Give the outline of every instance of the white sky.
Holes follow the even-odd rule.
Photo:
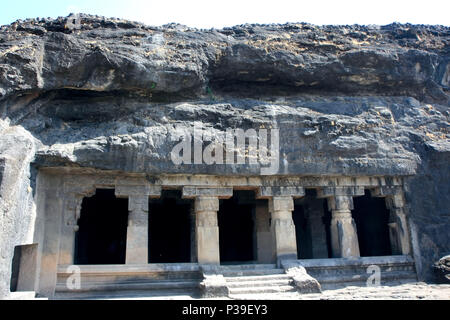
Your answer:
[[[273,0],[246,1],[242,0],[223,0],[219,1],[207,0],[176,1],[130,0],[115,2],[111,0],[111,7],[103,10],[99,13],[106,16],[114,16],[142,22],[151,25],[160,25],[172,22],[176,22],[197,28],[220,28],[245,23],[268,23],[307,22],[315,24],[375,24],[382,25],[394,22],[421,24],[435,24],[450,25],[450,0],[408,0],[377,0],[369,1],[345,0],[341,1],[321,0],[301,0],[297,1]],[[87,12],[86,8],[77,7],[77,2],[73,0],[73,5],[68,6],[68,11],[76,11]]]

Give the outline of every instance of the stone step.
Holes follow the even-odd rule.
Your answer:
[[[336,283],[343,282],[341,283],[354,282],[359,282],[357,281],[366,282],[370,274],[364,273],[366,274],[346,275],[342,276],[342,275],[337,276],[337,275],[320,276],[315,278],[321,283]],[[381,273],[381,283],[386,283],[391,281],[402,280],[412,280],[412,282],[418,281],[417,280],[415,272],[409,271],[393,271]]]
[[[293,300],[291,299],[298,300],[299,298],[299,294],[295,291],[288,291],[286,292],[262,293],[252,293],[248,294],[244,293],[240,294],[231,294],[230,293],[229,298],[235,300],[266,300],[264,301],[271,300]]]
[[[342,267],[334,267],[312,268],[306,268],[307,272],[312,276],[317,278],[331,276],[341,276],[364,275],[368,275],[367,270],[367,266],[344,266]],[[415,273],[415,269],[414,265],[396,265],[387,267],[379,266],[382,274],[386,274],[394,272],[406,272]]]
[[[226,276],[226,281],[230,283],[234,282],[255,281],[277,280],[282,280],[291,279],[291,277],[284,273],[282,274],[272,274],[264,275],[244,276]]]
[[[282,269],[250,269],[248,270],[220,270],[221,274],[225,277],[238,277],[253,276],[272,275],[276,275],[285,274],[285,271]]]
[[[149,290],[172,289],[198,289],[199,282],[194,280],[194,281],[189,280],[189,281],[184,280],[178,281],[170,280],[172,281],[148,281],[144,282],[140,281],[139,282],[129,281],[108,283],[102,282],[96,282],[82,283],[80,289],[74,290],[69,289],[65,283],[58,283],[56,287],[56,292],[83,292],[106,291],[110,291]]]
[[[194,274],[171,274],[157,275],[151,274],[147,275],[143,274],[117,275],[109,275],[105,274],[95,275],[89,275],[81,274],[81,283],[89,283],[93,282],[100,283],[110,283],[135,282],[141,282],[164,281],[200,281],[201,277],[202,276],[198,273]],[[58,274],[57,283],[66,283],[66,282],[69,277],[70,276]]]
[[[81,273],[81,283],[97,282],[114,283],[130,281],[141,281],[145,282],[158,281],[187,280],[200,280],[201,276],[199,269],[198,264],[186,263],[178,264],[154,264],[132,265],[78,265]],[[67,279],[74,274],[70,270],[69,266],[61,264],[58,268],[57,281],[60,283],[65,283]]]
[[[6,299],[11,300],[41,300],[40,298],[36,298],[36,292],[34,291],[18,291],[16,292],[10,292]]]
[[[363,287],[367,286],[367,279],[369,275],[363,277],[358,276],[356,277],[323,277],[317,279],[321,285],[323,290],[341,288],[349,286],[358,286]],[[380,285],[386,286],[397,285],[408,283],[412,283],[417,282],[416,272],[391,272],[381,277]]]
[[[232,282],[228,282],[227,280],[227,287],[231,289],[231,288],[235,288],[262,287],[286,286],[290,285],[294,282],[293,281],[292,279],[284,279],[280,280],[274,280],[250,281]]]
[[[200,297],[196,290],[169,289],[171,290],[151,290],[147,291],[143,290],[109,291],[101,291],[79,292],[56,292],[53,300],[66,300],[70,299],[83,300],[114,300],[118,299],[123,300],[144,300],[153,299],[160,300],[164,299],[177,300],[183,300]]]
[[[411,271],[415,272],[415,265],[413,259],[408,256],[384,256],[382,257],[373,257],[351,258],[341,258],[298,260],[302,266],[304,266],[308,273],[314,277],[329,274],[364,274],[368,268],[374,265],[378,266],[382,272],[401,271]]]
[[[217,268],[217,270],[245,270],[264,269],[275,269],[277,268],[276,264],[243,264],[241,265],[222,265]]]
[[[229,293],[230,295],[243,294],[254,294],[271,293],[292,292],[296,292],[296,288],[294,286],[288,285],[284,285],[282,286],[269,286],[253,287],[233,288],[229,288]]]

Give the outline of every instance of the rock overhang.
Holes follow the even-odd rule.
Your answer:
[[[423,143],[440,152],[448,150],[448,94],[449,28],[443,26],[405,25],[395,24],[384,26],[316,26],[303,23],[290,23],[282,25],[244,25],[218,30],[200,30],[176,24],[154,27],[124,20],[80,14],[58,19],[30,19],[2,27],[0,32],[1,114],[14,125],[20,125],[32,133],[37,146],[35,166],[78,166],[132,172],[255,174],[262,168],[257,165],[174,165],[170,158],[170,151],[176,143],[174,136],[177,131],[189,131],[200,121],[206,134],[216,136],[224,133],[228,128],[280,130],[280,165],[277,174],[363,174],[410,175],[415,173],[424,157]]]

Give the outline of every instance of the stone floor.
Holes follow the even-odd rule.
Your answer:
[[[268,294],[255,294],[241,295],[233,299],[252,300],[450,300],[450,284],[433,285],[419,282],[394,286],[366,287],[358,287],[352,286],[341,289],[329,290],[325,290],[319,294],[305,294],[301,295],[296,293]],[[187,300],[196,298],[187,295],[177,295],[173,296],[159,296],[121,297],[120,300],[158,300],[162,299],[167,300]]]
[[[266,294],[262,295],[244,296],[238,298],[247,299],[271,299],[275,300],[279,299],[310,300],[450,300],[450,284],[432,285],[419,282],[394,286],[366,287],[358,287],[352,286],[341,289],[329,290],[324,290],[319,294],[284,294],[283,296]]]
[[[232,299],[253,300],[450,300],[450,284],[442,284],[438,285],[419,282],[393,286],[367,287],[360,287],[352,286],[341,289],[329,290],[323,290],[322,293],[316,294],[279,293],[275,294],[272,293],[240,295]],[[118,297],[104,297],[101,299],[110,300],[190,300],[198,298],[180,293],[173,295],[135,295],[131,294],[126,296]],[[25,300],[34,299],[28,294],[18,294],[9,298],[16,300]],[[216,299],[207,299],[211,301]]]

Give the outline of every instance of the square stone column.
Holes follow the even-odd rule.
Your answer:
[[[70,180],[64,183],[63,192],[61,195],[61,200],[63,200],[63,216],[60,237],[60,246],[58,264],[61,265],[70,265],[74,264],[75,250],[75,233],[79,230],[78,221],[80,217],[82,204],[84,198],[93,196],[97,190],[91,181],[91,183],[84,181],[84,183]]]
[[[403,192],[399,186],[381,186],[371,190],[371,195],[375,197],[385,197],[386,205],[390,212],[389,223],[388,223],[391,248],[392,255],[407,255],[411,254],[411,247],[409,230],[405,213]]]
[[[198,262],[197,255],[197,249],[196,228],[196,216],[195,207],[191,205],[190,212],[190,248],[191,252],[190,257],[190,262],[194,263]]]
[[[200,196],[195,198],[196,224],[197,255],[198,264],[220,264],[219,237],[219,231],[217,213],[219,209],[219,198],[212,196]]]
[[[271,230],[274,252],[277,262],[289,259],[297,259],[297,255],[296,232],[294,223],[292,217],[292,212],[294,209],[294,202],[292,196],[277,196],[269,199],[269,210],[271,214]]]
[[[126,247],[126,264],[148,264],[148,215],[149,197],[160,197],[161,191],[161,187],[157,186],[139,185],[121,185],[116,187],[116,191],[115,192],[117,197],[128,197],[128,221]]]
[[[195,198],[195,233],[197,256],[197,260],[199,264],[205,264],[220,265],[219,230],[217,213],[219,209],[219,198],[225,199],[231,197],[233,193],[232,188],[220,188],[210,187],[206,188],[196,187],[183,187],[182,196],[184,198]]]
[[[336,258],[347,257],[359,257],[360,255],[356,224],[355,223],[352,217],[351,210],[353,210],[353,196],[357,196],[364,195],[364,187],[328,187],[318,190],[318,197],[322,198],[324,197],[328,199],[328,207],[332,213],[332,217],[330,227],[331,242],[332,256]]]
[[[350,196],[336,196],[332,198],[329,198],[328,203],[332,212],[332,216],[330,228],[332,252],[333,257],[359,257],[360,255],[356,225],[352,217],[351,211],[353,208],[353,198]]]
[[[75,247],[75,234],[79,228],[77,221],[80,217],[81,210],[81,206],[83,199],[83,195],[73,194],[65,194],[64,198],[63,207],[64,212],[63,225],[61,230],[59,259],[58,263],[61,265],[71,265],[74,263]]]
[[[403,198],[401,194],[396,194],[386,198],[386,202],[388,207],[390,211],[389,232],[391,245],[392,254],[397,255],[407,255],[411,254],[411,249],[409,233],[408,229],[406,216],[404,210],[404,202]]]
[[[305,194],[304,188],[299,186],[262,186],[257,189],[257,199],[269,199],[269,210],[271,218],[271,222],[270,226],[273,256],[272,260],[277,262],[278,265],[282,260],[297,259],[297,252],[296,231],[292,216],[292,212],[294,209],[294,198],[299,198],[304,196]]]
[[[271,222],[270,213],[267,205],[263,203],[257,203],[255,208],[256,240],[256,251],[257,259],[258,263],[274,263],[273,259],[274,255],[271,228]]]
[[[148,202],[149,200],[147,195],[130,195],[128,199],[128,208],[129,212],[128,217],[127,235],[126,246],[126,264],[148,264]]]

